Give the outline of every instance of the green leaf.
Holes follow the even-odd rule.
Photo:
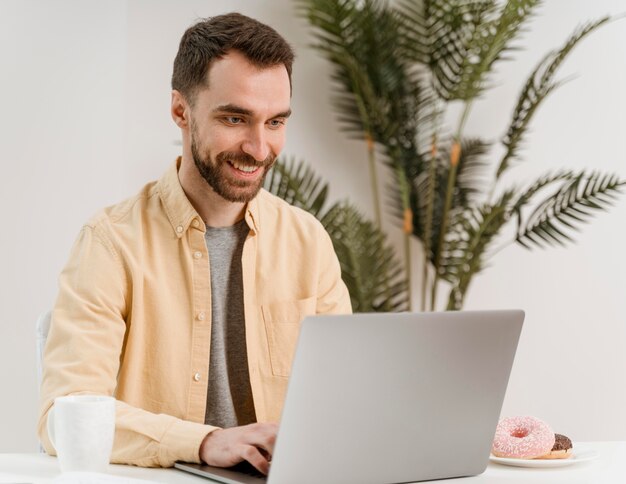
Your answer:
[[[511,211],[511,213],[517,216],[518,223],[517,226],[517,232],[520,232],[522,221],[522,211],[524,207],[528,205],[537,194],[549,186],[559,181],[568,180],[572,180],[576,175],[571,171],[563,171],[565,172],[549,173],[543,176],[538,179],[525,189],[519,191],[515,190],[519,197],[514,202]]]
[[[498,3],[494,0],[455,1],[445,0],[404,0],[399,6],[406,40],[403,44],[407,56],[414,61],[428,65],[433,75],[433,84],[436,91],[442,98],[448,101],[455,99],[469,101],[479,96],[488,86],[486,79],[496,62],[507,58],[507,52],[515,48],[509,44],[519,33],[523,24],[527,22],[540,0],[509,0],[498,10]]]
[[[342,277],[350,292],[354,312],[395,312],[408,310],[409,293],[405,278],[405,269],[396,258],[393,249],[386,241],[383,233],[361,215],[355,207],[344,201],[333,206],[321,220],[330,235],[342,269]]]
[[[322,182],[315,172],[302,161],[298,162],[293,158],[285,161],[279,159],[267,176],[265,183],[265,188],[270,192],[278,196],[293,205],[303,209],[311,213],[317,217],[319,216],[326,202],[328,190],[328,184]]]
[[[440,267],[440,276],[452,285],[447,310],[460,309],[472,278],[484,268],[487,250],[510,218],[510,204],[513,197],[513,191],[506,191],[495,204],[486,204],[478,208],[470,208],[453,212],[450,228],[446,237]]]
[[[434,161],[430,153],[422,153],[414,157],[414,163],[421,159],[419,170],[411,171],[411,180],[410,206],[413,213],[413,234],[424,242],[424,247],[431,261],[435,259],[433,250],[437,245],[439,237],[443,207],[445,202],[449,165],[451,139],[446,139],[440,145],[437,151],[437,157]],[[489,163],[484,159],[492,144],[479,138],[462,139],[462,146],[452,204],[452,209],[474,206],[480,202],[488,185]],[[391,204],[394,215],[401,220],[403,215],[403,206],[398,197],[392,199]],[[425,241],[426,236],[429,242]]]
[[[502,141],[506,150],[499,164],[496,174],[496,180],[510,167],[512,161],[518,157],[519,151],[530,122],[542,101],[553,91],[561,85],[563,81],[553,81],[554,77],[559,67],[576,45],[584,38],[599,27],[609,21],[609,16],[593,22],[589,23],[575,31],[561,49],[549,53],[540,61],[527,80],[523,88],[514,111],[511,123]]]
[[[368,137],[375,141],[401,147],[415,142],[418,123],[423,120],[420,114],[420,105],[427,101],[417,75],[411,68],[407,60],[401,56],[400,19],[396,12],[387,6],[386,2],[371,0],[357,1],[335,0],[298,0],[300,14],[306,17],[314,28],[315,46],[334,66],[333,80],[337,90],[333,102],[342,128],[353,136]]]
[[[491,147],[491,143],[485,140],[478,138],[467,138],[462,140],[461,145],[461,153],[457,170],[457,174],[456,183],[457,189],[453,203],[453,207],[458,206],[464,207],[478,203],[488,189],[489,162],[485,160],[485,156],[488,154]],[[449,159],[449,152],[445,149],[446,158]]]
[[[481,24],[477,28],[467,51],[468,56],[464,58],[462,82],[455,97],[467,101],[477,98],[487,86],[485,76],[492,71],[494,63],[505,58],[503,54],[513,49],[509,44],[520,32],[521,27],[529,20],[536,7],[540,4],[539,0],[508,0],[501,9],[499,17]]]
[[[562,176],[563,183],[556,191],[539,204],[525,221],[520,220],[516,241],[526,248],[537,246],[542,248],[548,245],[565,245],[573,240],[571,232],[578,230],[581,224],[589,222],[595,212],[607,209],[614,201],[626,182],[620,180],[616,175],[595,173],[589,174],[582,172],[577,175]]]

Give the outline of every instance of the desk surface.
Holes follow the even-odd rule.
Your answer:
[[[438,481],[447,483],[474,484],[514,483],[519,484],[545,483],[556,484],[610,484],[626,482],[626,441],[624,442],[596,442],[575,444],[598,452],[598,458],[592,461],[579,463],[565,467],[544,469],[512,467],[490,463],[485,473],[477,476],[455,480]],[[41,454],[0,454],[0,483],[49,483],[61,474],[56,458]],[[149,469],[118,465],[111,465],[108,470],[110,475],[157,482],[165,482],[175,484],[194,484],[210,483],[211,481],[172,469]]]

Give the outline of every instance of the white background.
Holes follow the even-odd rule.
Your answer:
[[[273,25],[297,48],[292,109],[286,154],[306,159],[331,185],[331,198],[349,198],[369,216],[372,212],[366,159],[363,144],[348,140],[339,130],[332,107],[329,64],[307,47],[312,39],[290,0],[252,1],[96,0],[0,0],[0,86],[2,97],[0,124],[0,219],[3,225],[0,246],[0,452],[36,451],[37,392],[34,325],[37,315],[53,306],[58,276],[80,227],[96,210],[133,194],[147,181],[158,178],[179,152],[179,134],[168,113],[171,66],[183,31],[197,18],[237,10]],[[528,314],[502,415],[529,414],[541,417],[574,440],[626,440],[626,353],[623,348],[626,340],[626,202],[622,198],[608,214],[600,214],[578,237],[578,243],[565,249],[526,250],[513,246],[499,253],[470,289],[466,309],[522,307]],[[581,44],[564,65],[560,76],[578,76],[550,97],[537,115],[524,152],[524,163],[514,171],[515,182],[528,181],[547,171],[565,167],[617,172],[626,179],[624,136],[626,128],[626,20],[604,27]],[[548,0],[532,22],[514,62],[500,65],[495,79],[497,87],[475,106],[466,133],[497,140],[506,129],[517,95],[528,73],[547,51],[562,44],[576,25],[604,14],[626,12],[626,4],[619,0]],[[401,255],[401,237],[389,215],[384,223]]]

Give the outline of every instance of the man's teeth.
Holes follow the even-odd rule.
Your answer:
[[[236,162],[230,162],[232,166],[241,171],[249,173],[256,171],[259,168],[256,166],[250,166]]]

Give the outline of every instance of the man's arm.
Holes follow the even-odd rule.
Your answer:
[[[43,361],[44,370],[40,395],[41,400],[38,431],[43,446],[49,454],[55,454],[46,431],[47,416],[55,397],[72,394],[92,394],[115,395],[121,354],[125,339],[130,289],[123,263],[106,234],[96,226],[85,226],[72,250],[69,261],[60,277],[59,295],[54,309]],[[118,400],[116,410],[116,431],[111,462],[148,466],[171,466],[177,460],[200,462],[199,449],[205,437],[216,428],[162,414],[157,415]]]

